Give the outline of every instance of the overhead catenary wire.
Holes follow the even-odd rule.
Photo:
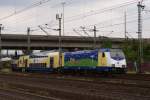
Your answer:
[[[104,28],[111,27],[124,24],[124,22],[120,23],[115,24],[102,27],[98,27],[100,30],[100,28]],[[127,21],[127,23],[132,23],[138,21],[136,20],[129,20],[131,21]],[[146,17],[148,18],[144,18],[143,20],[147,20],[150,19],[150,17]],[[132,38],[134,37],[130,35],[132,34],[129,34],[129,32],[127,32],[128,36],[130,36]],[[135,33],[136,33],[136,32],[135,31]]]
[[[82,26],[80,26],[80,27],[84,33],[85,34],[90,37],[92,37],[86,32],[86,28]]]
[[[101,24],[101,22],[96,24],[90,25],[88,26],[91,26]],[[119,17],[118,18],[110,19],[111,20],[118,19]],[[54,23],[53,25],[55,25]],[[134,1],[134,3],[135,3],[135,2]],[[132,3],[131,2],[131,4],[132,4]],[[124,6],[125,6],[125,5],[124,4]],[[122,6],[121,5],[121,7],[122,7]],[[114,7],[114,9],[115,9],[115,8]],[[111,8],[111,10],[112,10],[112,9]],[[121,17],[120,16],[120,18],[121,18]],[[122,22],[122,24],[123,24],[123,23]],[[117,24],[116,23],[116,25],[117,25]]]
[[[30,5],[30,6],[24,8],[18,11],[16,11],[13,13],[9,15],[5,16],[1,18],[0,17],[0,21],[4,20],[16,15],[24,12],[28,10],[41,5],[50,1],[52,0],[42,0],[40,1],[39,1]]]
[[[109,22],[113,20],[113,21],[116,20],[123,19],[124,17],[124,15],[117,17],[107,20],[103,21],[100,21],[100,22],[93,24],[84,26],[87,28],[88,27],[99,26],[101,24]],[[134,13],[132,13],[134,14],[129,16],[128,14],[127,17],[130,18],[133,16],[133,18],[134,18],[138,17],[136,16],[136,12]],[[76,28],[77,28],[77,27],[76,26]]]
[[[0,21],[5,20],[19,14],[31,9],[37,7],[41,5],[49,2],[53,0],[40,0],[40,1],[32,3],[32,4],[22,9],[17,11],[15,6],[14,9],[14,13],[12,13],[6,16],[0,18]],[[16,2],[14,0],[14,4],[16,7]]]
[[[83,38],[81,39],[84,40],[88,40],[86,39],[91,40],[89,39],[88,38],[84,36],[79,32],[75,29],[73,29],[73,33],[74,32]]]
[[[101,12],[100,11],[100,13],[101,13]],[[79,15],[79,17],[80,17],[80,16]],[[123,23],[122,22],[122,24],[123,24]],[[113,25],[113,24],[112,23],[112,25]]]
[[[45,30],[44,30],[42,26],[39,25],[38,27],[45,33],[47,34],[48,37],[49,35],[49,33]]]
[[[108,11],[112,11],[111,10],[123,7],[130,5],[135,4],[138,2],[134,0],[132,1],[119,4],[109,7],[102,9],[95,10],[91,12],[92,11],[88,12],[87,12],[80,14],[69,17],[66,17],[65,23],[68,23],[73,21],[80,20],[84,17],[84,18],[95,15],[103,13]],[[54,23],[53,26],[58,25],[57,23]],[[146,1],[148,0],[144,0]]]
[[[92,37],[87,37],[83,35],[79,32],[77,31],[79,30],[73,29],[73,33],[74,32],[83,38],[80,39],[85,40],[92,40]]]
[[[88,12],[77,15],[65,18],[68,20],[65,20],[65,23],[72,22],[73,21],[80,20],[82,16],[83,17],[86,18],[87,17],[98,14],[103,13],[107,11],[108,11],[119,8],[133,4],[137,3],[137,1],[133,0],[134,1],[127,2],[120,4],[119,4],[109,7],[102,9],[97,10],[90,12]],[[53,26],[58,25],[58,23],[54,23]],[[75,17],[79,17],[78,18],[72,19],[70,19]],[[146,1],[147,1],[148,0],[146,0]],[[56,22],[56,21],[55,20],[55,22]]]
[[[124,24],[124,22],[119,23],[113,24],[112,24],[100,27],[98,27],[99,31],[101,28],[106,28],[116,26]],[[125,23],[132,23],[138,21],[136,20],[130,20]],[[146,17],[148,18],[143,18],[143,20],[147,20],[150,19],[150,17]],[[129,35],[133,38],[128,32],[127,34]],[[112,31],[111,35],[113,33]]]
[[[83,16],[84,18],[95,15],[106,12],[107,11],[111,11],[111,10],[119,8],[133,4],[136,4],[138,2],[134,0],[134,1],[127,2],[120,4],[119,4],[109,7],[103,9],[99,9],[97,10],[84,13],[77,15],[65,18],[69,20],[64,21],[66,22],[70,22],[78,20],[82,18]],[[74,19],[74,17],[75,17],[75,18]]]
[[[113,25],[108,25],[100,27],[97,28],[106,28],[116,26],[124,24],[124,22],[120,22],[122,23],[111,24]],[[127,23],[132,23],[138,21],[136,20],[138,19],[134,20],[127,21]],[[150,17],[146,17],[148,18],[143,18],[143,20],[147,20],[150,19]]]
[[[82,27],[82,28],[80,27],[81,29],[76,29],[76,28],[73,28],[73,31],[78,34],[79,36],[83,36],[83,35],[81,35],[79,32],[76,31],[84,32],[84,34],[86,34],[87,36],[91,37],[86,31],[89,31],[90,29],[87,29],[87,27],[86,27],[86,30],[85,27],[84,28]],[[94,25],[89,25],[90,26],[98,25],[98,24],[94,24]],[[100,32],[106,32],[106,31],[100,31]],[[114,18],[114,19],[118,19],[118,18]],[[106,22],[105,20],[104,22]],[[123,23],[120,23],[123,24]],[[114,26],[112,25],[112,26]],[[121,17],[120,17],[121,18]],[[100,23],[99,24],[100,24]],[[108,32],[108,31],[107,32]],[[109,32],[110,32],[110,31]]]

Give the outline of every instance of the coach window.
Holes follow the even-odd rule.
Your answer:
[[[102,56],[103,57],[105,57],[105,53],[103,51]]]

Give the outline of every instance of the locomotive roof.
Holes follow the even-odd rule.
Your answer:
[[[30,57],[41,57],[48,56],[49,53],[54,53],[59,51],[57,50],[53,50],[49,51],[45,51],[31,54]],[[74,51],[75,52],[89,51],[98,51],[98,50],[102,52],[118,52],[123,50],[119,49],[114,49],[106,48],[102,48],[100,49],[90,50],[86,50]],[[69,53],[69,52],[65,52],[68,53]],[[70,53],[71,53],[72,52],[70,52]]]

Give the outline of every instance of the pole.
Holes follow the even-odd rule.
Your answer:
[[[2,68],[2,61],[1,63],[2,56],[1,52],[2,48],[2,44],[1,35],[2,31],[1,33],[2,29],[2,24],[0,24],[0,68]]]
[[[139,73],[141,73],[141,69],[143,60],[143,49],[142,36],[142,17],[141,19],[142,15],[141,14],[143,8],[144,10],[144,7],[141,2],[138,2],[138,6],[137,4],[138,8],[138,33],[139,47],[139,51],[138,49],[139,53],[138,61],[139,63]]]
[[[18,57],[17,50],[15,50],[15,57],[17,58]]]
[[[96,26],[94,26],[94,31],[93,29],[94,33],[94,42],[93,49],[96,49],[96,33],[97,29],[96,31]]]
[[[125,41],[127,38],[127,25],[126,20],[127,22],[126,16],[127,18],[126,11],[124,15],[124,19],[125,23],[124,21],[125,25],[124,23],[125,27],[124,25],[125,31]]]
[[[9,56],[8,52],[8,48],[6,51],[7,55],[7,58]]]
[[[65,9],[64,5],[65,7],[65,2],[62,2],[63,10],[63,37],[65,34],[65,30],[64,32],[65,24],[64,26],[65,18]]]
[[[61,18],[59,18],[59,65],[61,68]]]
[[[60,68],[62,64],[61,61],[62,58],[61,53],[62,53],[61,48],[61,41],[62,43],[61,38],[61,29],[62,31],[61,26],[62,15],[62,13],[60,17],[57,13],[56,18],[59,22],[59,30],[58,28],[59,32],[59,66]]]
[[[28,27],[27,30],[27,39],[28,37],[27,42],[27,50],[28,56],[31,52],[31,48],[30,50],[31,47],[31,43],[30,34],[31,29],[30,31],[30,27]]]

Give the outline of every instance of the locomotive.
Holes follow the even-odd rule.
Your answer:
[[[106,48],[102,49],[90,50],[85,50],[70,52],[63,52],[60,56],[58,51],[47,51],[38,53],[34,53],[30,55],[27,55],[21,56],[17,59],[13,61],[12,66],[12,70],[15,71],[35,72],[93,72],[97,73],[102,72],[107,72],[122,73],[126,72],[127,65],[126,62],[125,56],[122,50],[120,49],[111,49]]]

